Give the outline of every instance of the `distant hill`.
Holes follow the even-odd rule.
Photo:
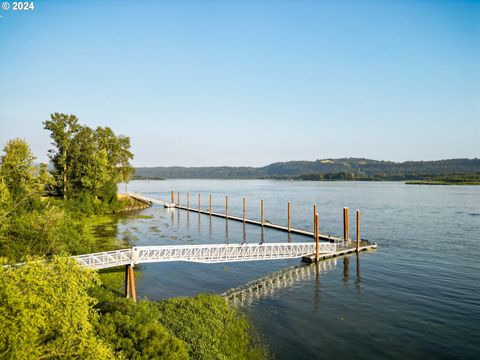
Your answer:
[[[342,158],[338,159],[325,159],[313,161],[294,161],[273,163],[264,167],[230,167],[226,166],[216,167],[137,167],[135,177],[153,179],[157,178],[176,179],[281,179],[326,180],[407,180],[424,179],[457,174],[480,174],[480,159],[451,159],[435,161],[414,161],[400,162],[382,161],[360,158]]]

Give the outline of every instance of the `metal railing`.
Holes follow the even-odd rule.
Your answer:
[[[184,261],[202,263],[213,263],[230,262],[283,259],[298,258],[315,252],[315,243],[310,242],[308,243],[274,243],[252,244],[218,244],[196,245],[158,246],[144,246],[112,251],[90,254],[79,255],[75,257],[79,263],[90,268],[99,269],[107,268],[126,265],[134,265],[144,263],[179,261]],[[323,254],[335,252],[337,248],[335,243],[326,243],[323,242],[319,244],[319,252]]]

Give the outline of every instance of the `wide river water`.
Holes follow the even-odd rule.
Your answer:
[[[302,264],[300,259],[216,264],[172,263],[142,264],[142,276],[138,279],[137,290],[139,296],[155,300],[176,296],[191,296],[203,292],[221,293],[262,278],[261,287],[241,292],[235,304],[247,315],[277,359],[358,358],[368,359],[383,358],[405,359],[414,358],[480,358],[480,186],[438,186],[406,185],[400,182],[303,182],[260,180],[167,180],[163,181],[132,181],[127,190],[169,201],[171,190],[181,193],[181,203],[186,206],[186,193],[190,191],[190,207],[197,207],[197,193],[201,192],[201,207],[208,209],[208,194],[212,193],[214,211],[224,212],[226,192],[229,197],[229,214],[242,216],[242,196],[247,196],[247,218],[260,219],[260,198],[265,198],[265,220],[279,224],[287,223],[287,201],[292,203],[292,227],[312,230],[312,204],[317,203],[321,233],[342,236],[342,207],[350,207],[351,234],[355,234],[355,210],[360,208],[362,216],[362,237],[377,242],[378,250],[325,261],[318,266]],[[260,227],[192,213],[154,206],[134,214],[146,215],[121,218],[117,226],[118,235],[136,245],[163,245],[217,243],[313,241],[309,238]]]

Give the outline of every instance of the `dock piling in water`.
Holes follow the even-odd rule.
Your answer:
[[[264,200],[262,197],[261,202],[261,225],[263,228],[264,224]]]
[[[289,234],[291,230],[290,213],[291,215],[291,204],[292,203],[288,202],[288,209],[287,214],[288,212],[287,218],[288,226],[287,224]]]
[[[201,204],[200,197],[200,193],[198,193],[198,211],[200,214]]]
[[[228,195],[227,193],[225,202],[226,210],[226,219],[228,222]]]
[[[174,204],[174,191],[171,191],[171,203]]]
[[[315,261],[318,262],[319,260],[319,237],[320,233],[319,228],[319,220],[318,213],[316,213],[315,216],[315,256]]]
[[[209,214],[211,218],[212,215],[212,195],[210,192],[209,199]]]
[[[245,225],[246,219],[246,197],[244,194],[243,201],[243,222]]]
[[[190,209],[190,205],[189,207],[190,203],[190,195],[188,191],[187,194],[187,211],[191,210]]]
[[[360,210],[357,209],[356,214],[356,236],[357,240],[356,242],[356,246],[357,254],[359,251],[361,239],[360,234]]]
[[[349,211],[348,207],[344,207],[343,211],[343,215],[344,233],[344,241],[349,241]]]

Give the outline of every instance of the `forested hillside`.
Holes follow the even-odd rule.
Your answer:
[[[337,179],[348,180],[389,180],[420,179],[457,174],[473,174],[480,173],[480,159],[453,159],[434,161],[414,161],[400,162],[382,161],[360,158],[342,158],[338,159],[327,159],[312,161],[295,161],[274,163],[263,167],[144,167],[136,168],[136,178],[221,178],[240,179],[283,178],[318,180],[333,180]]]

